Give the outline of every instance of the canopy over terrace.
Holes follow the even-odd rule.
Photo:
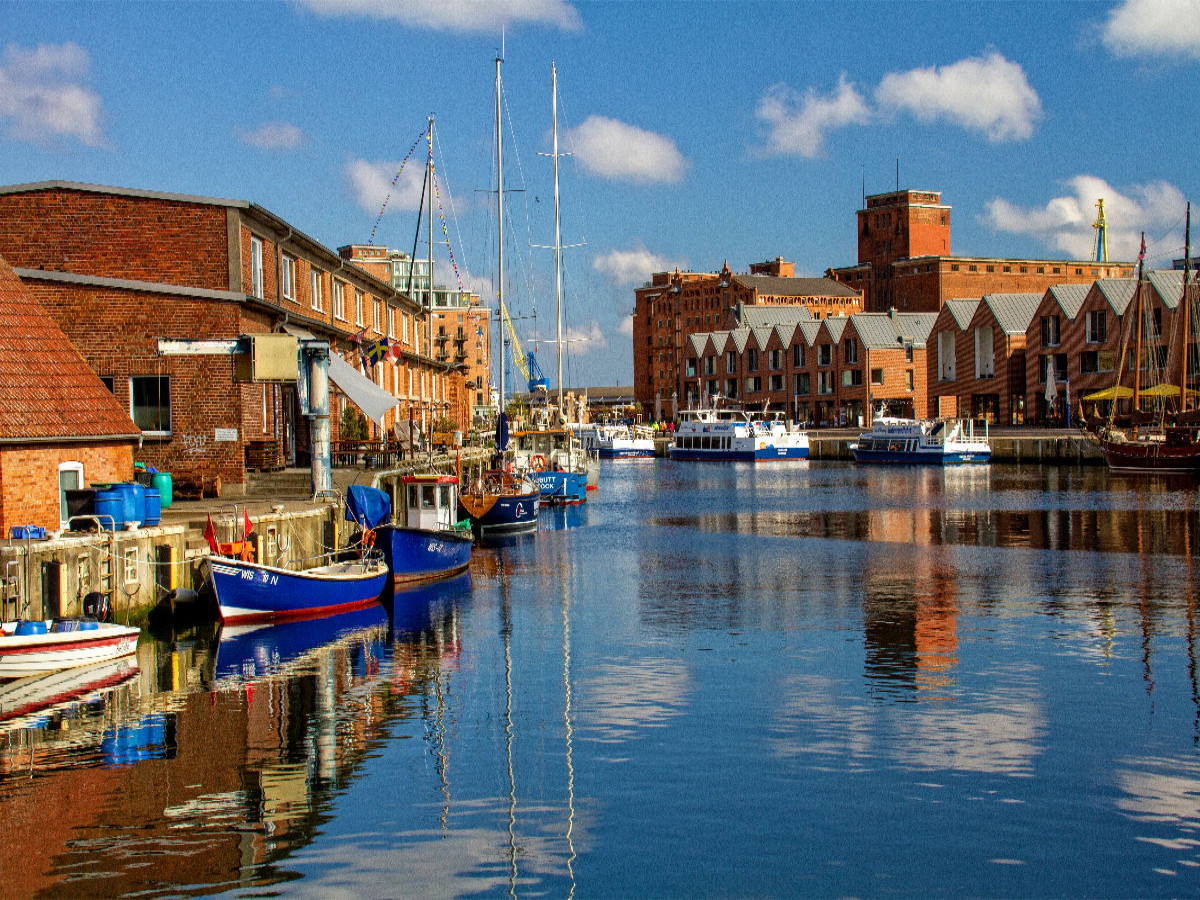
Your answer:
[[[370,420],[376,422],[382,429],[382,420],[384,415],[399,404],[398,399],[363,375],[336,354],[330,354],[329,363],[329,377],[338,387]]]

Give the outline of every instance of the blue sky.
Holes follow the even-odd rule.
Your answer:
[[[553,244],[551,141],[550,67],[558,66],[560,162],[562,235],[563,251],[569,386],[630,384],[632,290],[653,272],[676,267],[706,272],[781,256],[811,276],[856,261],[855,216],[863,194],[887,191],[902,188],[940,190],[951,211],[953,254],[1068,258],[1091,254],[1095,198],[1105,198],[1111,258],[1131,259],[1144,228],[1153,265],[1182,255],[1184,201],[1196,198],[1200,171],[1200,0],[1124,0],[1120,2],[566,2],[562,0],[297,0],[293,2],[10,3],[0,1],[0,181],[7,184],[56,179],[238,199],[260,204],[328,246],[373,242],[412,248],[423,147],[390,185],[433,113],[439,189],[457,275],[443,243],[434,252],[440,282],[462,281],[491,301],[495,274],[494,64],[504,32],[505,180],[510,189],[506,292],[524,342],[554,336],[553,252],[530,246]],[[538,359],[552,373],[554,347],[542,343]]]

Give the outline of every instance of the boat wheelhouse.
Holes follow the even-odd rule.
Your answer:
[[[989,463],[991,454],[986,427],[982,439],[976,435],[974,421],[942,420],[918,420],[878,415],[872,423],[872,431],[861,434],[858,440],[849,446],[857,462],[953,464],[970,463]]]
[[[767,461],[809,458],[809,443],[807,433],[793,430],[782,419],[754,417],[744,410],[731,408],[708,408],[684,411],[670,451],[670,458],[680,460],[722,460]]]

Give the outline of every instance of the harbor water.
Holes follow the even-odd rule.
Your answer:
[[[395,595],[391,610],[220,634],[216,627],[143,639],[136,671],[112,671],[82,695],[0,721],[0,860],[5,896],[472,897],[1174,897],[1200,894],[1200,673],[1196,672],[1199,521],[1196,482],[1114,477],[1098,466],[864,467],[842,462],[692,463],[658,459],[604,462],[600,488],[581,506],[544,509],[538,531],[476,548],[467,575]]]

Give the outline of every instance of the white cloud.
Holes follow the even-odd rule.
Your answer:
[[[767,127],[767,145],[764,152],[770,155],[795,155],[812,158],[820,154],[827,131],[853,124],[864,124],[870,120],[871,114],[863,97],[843,74],[832,94],[822,96],[810,87],[802,96],[785,84],[776,84],[758,102],[756,115]]]
[[[90,71],[90,60],[86,51],[76,44],[69,42],[61,45],[41,44],[31,50],[12,44],[6,45],[0,65],[0,124],[6,123],[9,137],[14,140],[45,143],[72,137],[89,146],[103,147],[107,144],[102,127],[102,103],[99,95],[81,83]]]
[[[981,131],[993,142],[1028,139],[1032,134],[1034,125],[1042,116],[1040,99],[1028,82],[1022,68],[996,52],[984,57],[965,59],[947,66],[918,69],[885,75],[875,92],[875,99],[881,110],[886,107],[909,111],[921,122],[947,120],[965,129]]]
[[[359,159],[353,159],[345,166],[345,173],[350,185],[355,203],[366,212],[378,214],[382,208],[386,212],[415,211],[420,207],[420,201],[425,172],[424,166],[411,160],[402,170],[400,162],[380,162],[372,163]]]
[[[636,285],[648,280],[653,273],[666,271],[674,267],[666,257],[651,252],[643,246],[629,250],[615,250],[596,257],[593,262],[593,268],[618,286]]]
[[[581,27],[579,12],[566,0],[300,0],[303,4],[316,13],[328,16],[355,16],[398,21],[412,27],[446,31],[498,33],[501,28],[524,24],[547,25],[566,31],[578,31]]]
[[[599,116],[591,116],[579,126],[570,130],[567,138],[577,159],[585,170],[593,174],[610,179],[625,179],[642,183],[662,182],[677,183],[682,179],[688,163],[671,139],[619,121]]]
[[[632,338],[633,332],[634,316],[631,314],[622,318],[617,330],[619,335]]]
[[[304,134],[300,128],[289,123],[264,123],[254,130],[240,129],[235,129],[236,136],[244,143],[262,150],[290,150],[298,148],[304,141]]]
[[[1101,178],[1089,175],[1079,175],[1066,182],[1069,193],[1049,200],[1041,207],[1022,207],[1002,198],[996,198],[988,204],[984,222],[996,231],[1032,236],[1054,250],[1068,254],[1073,259],[1091,259],[1095,239],[1096,201],[1104,198],[1109,260],[1135,261],[1139,250],[1141,230],[1146,230],[1148,245],[1158,241],[1161,256],[1157,261],[1154,246],[1150,247],[1148,259],[1160,264],[1168,259],[1182,243],[1182,235],[1177,242],[1172,230],[1179,226],[1186,204],[1182,191],[1163,181],[1131,186],[1121,193]]]
[[[1102,40],[1111,53],[1120,57],[1147,56],[1155,57],[1176,56],[1200,59],[1200,0],[1127,0],[1112,11],[1102,30]]]

